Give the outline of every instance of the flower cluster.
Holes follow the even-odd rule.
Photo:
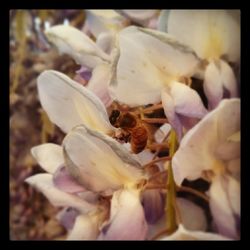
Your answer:
[[[40,190],[54,206],[62,207],[58,219],[68,232],[67,240],[149,240],[153,239],[168,240],[230,240],[240,239],[240,106],[238,73],[240,58],[240,11],[212,10],[86,10],[86,21],[82,31],[65,24],[49,27],[46,31],[46,37],[60,52],[70,55],[82,67],[76,73],[74,80],[62,73],[52,70],[45,71],[38,78],[37,83],[40,102],[52,122],[56,124],[66,135],[61,145],[47,143],[32,148],[31,152],[39,164],[46,172],[29,177],[26,182]],[[177,192],[191,192],[206,200],[208,206],[206,210],[189,199],[177,196]],[[206,194],[183,185],[184,180],[191,181],[202,179],[209,185]],[[145,114],[152,113],[161,108],[165,117],[151,118]],[[207,220],[205,212],[211,214],[212,222]],[[198,82],[199,88],[194,87],[194,81]]]

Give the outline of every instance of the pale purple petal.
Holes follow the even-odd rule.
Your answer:
[[[59,212],[56,216],[62,226],[67,230],[71,230],[73,228],[76,218],[79,214],[79,213],[76,209],[68,207]]]
[[[84,213],[91,211],[93,211],[97,208],[95,205],[91,204],[72,194],[66,193],[55,187],[53,183],[53,176],[50,174],[37,174],[26,179],[25,181],[29,184],[33,186],[43,193],[52,204],[53,206],[66,207],[72,207]]]
[[[176,81],[172,81],[171,84],[170,90],[170,94],[174,102],[174,106],[175,110],[176,113],[184,116],[196,118],[203,118],[207,113],[207,111],[204,106],[200,97],[197,92],[186,85],[182,83]]]
[[[149,224],[153,224],[155,223],[162,217],[164,213],[165,203],[165,195],[158,189],[152,189],[150,190],[145,190],[142,195],[142,202],[146,219]]]
[[[73,193],[82,192],[86,190],[85,188],[78,183],[77,182],[69,173],[64,165],[63,165],[57,169],[53,176],[53,182],[55,186],[56,187],[61,190],[68,193]]]
[[[144,214],[143,208],[140,202],[139,191],[137,190],[119,190],[114,193],[111,203],[111,210],[110,219],[108,223],[102,228],[102,231],[98,239],[103,240],[145,240],[148,228]]]
[[[187,116],[179,115],[178,113],[178,117],[183,127],[187,130],[189,130],[197,124],[200,120],[199,118],[185,117]]]
[[[197,230],[205,231],[207,227],[207,223],[205,213],[203,209],[192,202],[186,199],[182,198],[177,198],[176,200],[179,211],[181,216],[182,222],[183,225],[189,230]]]
[[[87,88],[97,95],[106,107],[110,106],[113,100],[110,95],[109,92],[108,85],[111,72],[110,66],[107,64],[99,64],[94,70],[92,74],[92,76],[88,83]]]
[[[230,177],[225,175],[221,176],[219,175],[214,178],[211,186],[209,191],[210,199],[210,206],[213,217],[217,228],[219,233],[225,236],[236,239],[238,238],[237,225],[237,215],[234,210],[239,213],[240,207],[240,194],[239,183],[234,185],[236,181]],[[230,194],[229,195],[229,191],[234,193]],[[229,183],[233,181],[234,183]]]
[[[175,111],[175,104],[173,99],[171,95],[165,90],[166,91],[162,91],[161,96],[162,100],[162,104],[164,109],[165,114],[171,126],[173,127],[177,134],[179,142],[181,140],[183,132],[182,129],[182,125],[180,121],[178,116]]]
[[[87,82],[88,82],[92,75],[92,70],[90,70],[86,67],[85,66],[81,66],[81,68],[75,72],[78,74],[79,74],[79,76]]]
[[[84,192],[80,192],[76,194],[77,196],[86,201],[90,203],[96,204],[99,200],[100,196],[100,194],[95,192],[89,191],[82,191]]]
[[[98,219],[96,216],[86,215],[78,215],[76,219],[73,227],[67,238],[67,240],[94,240],[97,238],[98,234]]]
[[[162,93],[162,102],[165,113],[170,123],[177,133],[179,142],[181,140],[183,132],[183,127],[189,129],[193,127],[200,119],[206,115],[207,111],[204,106],[197,92],[192,89],[184,84],[176,81],[172,81],[169,89],[165,89]]]

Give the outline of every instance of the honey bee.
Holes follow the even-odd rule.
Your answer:
[[[122,112],[118,110],[113,110],[110,116],[110,121],[113,126],[117,128],[121,128],[122,130],[122,135],[120,139],[121,139],[126,142],[130,142],[133,153],[137,154],[139,153],[146,147],[148,139],[148,131],[147,129],[141,120],[135,115],[131,112]]]

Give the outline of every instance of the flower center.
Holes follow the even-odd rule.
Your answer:
[[[221,38],[221,36],[215,26],[216,25],[212,23],[209,28],[208,40],[207,38],[206,41],[204,48],[204,56],[209,60],[216,59],[220,57],[222,53],[223,46],[223,42]]]

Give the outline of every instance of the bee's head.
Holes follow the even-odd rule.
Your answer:
[[[120,111],[118,110],[113,110],[109,118],[110,122],[113,126],[117,126],[116,125],[117,120],[120,115]]]

